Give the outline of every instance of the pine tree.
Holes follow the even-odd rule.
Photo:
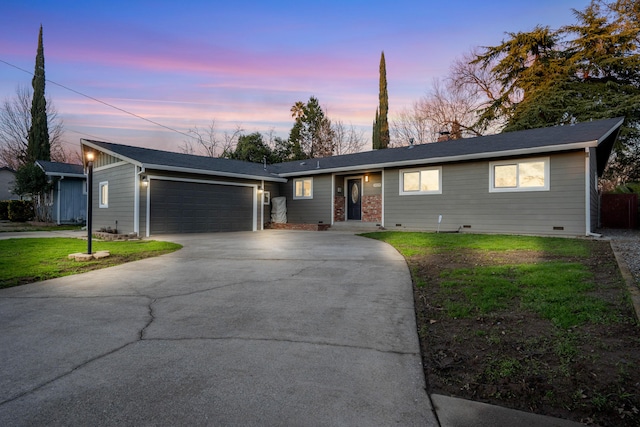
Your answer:
[[[388,121],[388,98],[386,72],[386,65],[384,51],[381,54],[379,71],[380,75],[379,88],[379,106],[376,112],[376,117],[373,128],[372,140],[374,149],[378,149],[387,148],[390,140],[390,137]]]
[[[43,46],[43,30],[41,24],[39,33],[36,59],[34,75],[32,80],[33,92],[33,96],[31,110],[32,121],[28,136],[27,157],[27,164],[39,160],[51,160],[49,135],[47,121],[45,90],[45,70]]]

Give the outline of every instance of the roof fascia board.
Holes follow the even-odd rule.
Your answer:
[[[85,178],[86,178],[86,175],[82,174],[66,173],[58,173],[50,172],[46,172],[44,173],[48,176],[57,177],[57,176],[62,177]]]
[[[361,165],[347,166],[338,168],[316,169],[301,171],[281,173],[280,176],[285,177],[289,177],[305,175],[314,175],[328,173],[335,173],[377,168],[401,167],[415,165],[438,164],[448,163],[473,160],[480,160],[492,158],[531,155],[537,155],[549,152],[570,151],[587,147],[596,147],[599,141],[589,141],[584,142],[551,146],[494,152],[487,152],[465,155],[431,158],[417,159]]]
[[[187,173],[197,173],[205,175],[222,176],[232,178],[236,178],[271,181],[276,182],[287,182],[287,178],[277,177],[273,177],[236,173],[225,172],[179,167],[174,167],[162,165],[148,164],[142,164],[143,167],[148,170],[157,170]]]
[[[81,144],[89,146],[96,150],[97,150],[115,157],[127,162],[131,163],[137,166],[142,166],[142,163],[136,160],[127,157],[112,151],[99,146],[99,145],[91,143],[90,141],[81,138]]]

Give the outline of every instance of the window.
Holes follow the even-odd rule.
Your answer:
[[[300,179],[294,179],[294,199],[313,199],[313,178],[302,178]]]
[[[263,204],[265,205],[269,205],[270,203],[271,198],[270,197],[270,191],[264,191],[263,194]]]
[[[441,166],[436,168],[401,170],[400,173],[400,195],[431,194],[442,194],[441,183],[441,178],[442,170]]]
[[[108,208],[108,182],[100,182],[99,185],[99,208]]]
[[[530,159],[513,161],[495,162],[490,162],[490,192],[527,191],[544,191],[549,190],[549,158],[543,158],[539,159]]]

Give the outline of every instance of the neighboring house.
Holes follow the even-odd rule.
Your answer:
[[[86,221],[87,202],[86,179],[82,165],[45,161],[39,159],[36,163],[45,173],[52,186],[50,193],[44,198],[44,202],[48,211],[47,216],[51,221],[60,224],[65,224],[82,223]]]
[[[15,171],[10,168],[5,166],[0,168],[0,200],[18,200],[21,198],[13,193],[15,177]]]
[[[616,118],[562,126],[322,158],[267,165],[189,155],[81,139],[83,154],[94,151],[94,223],[96,227],[114,227],[117,220],[119,231],[147,236],[163,233],[258,230],[269,220],[270,206],[262,203],[264,190],[272,197],[286,197],[288,223],[333,224],[346,221],[366,222],[393,230],[467,231],[471,232],[558,235],[590,235],[597,226],[598,207],[597,180],[605,168],[623,119]]]

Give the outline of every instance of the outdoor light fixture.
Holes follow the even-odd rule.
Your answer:
[[[87,243],[88,241],[87,250],[87,254],[90,255],[92,254],[92,204],[93,182],[93,169],[94,153],[90,151],[86,153],[87,167]]]
[[[142,179],[142,185],[146,187],[147,185],[148,187],[149,182],[147,176],[143,176]]]
[[[364,179],[365,177],[365,182],[369,182],[369,175],[365,175],[365,176]]]

